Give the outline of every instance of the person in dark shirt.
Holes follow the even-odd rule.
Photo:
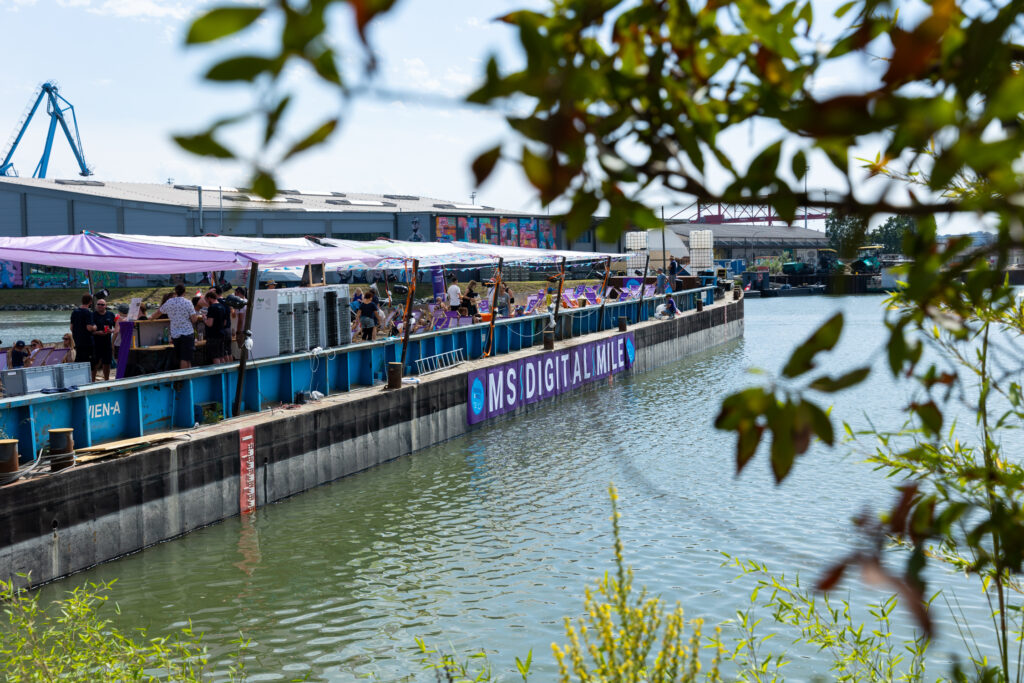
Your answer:
[[[89,294],[84,294],[81,299],[81,306],[72,312],[70,320],[70,330],[74,342],[76,362],[92,362],[94,344],[92,332],[87,328],[92,325],[93,313],[91,306],[93,297]]]
[[[93,314],[93,321],[89,328],[92,333],[94,346],[93,367],[94,374],[102,372],[104,381],[108,381],[113,354],[112,337],[115,327],[115,314],[107,309],[106,301],[100,298],[96,303],[96,308]]]
[[[25,367],[25,360],[29,357],[30,353],[28,350],[24,341],[19,340],[15,344],[10,353],[11,361],[11,367],[14,368]]]
[[[358,314],[361,326],[362,338],[365,341],[370,341],[375,339],[376,327],[378,323],[379,313],[379,307],[374,303],[372,294],[368,291],[364,295],[362,304],[360,305]]]
[[[475,281],[471,281],[467,287],[467,291],[461,296],[461,306],[467,309],[469,316],[476,317],[478,312],[477,310],[476,299],[479,295],[475,290],[477,284]]]
[[[206,326],[206,340],[207,356],[213,364],[219,364],[231,361],[229,350],[230,338],[230,310],[218,297],[216,291],[212,290],[206,294],[206,316],[204,321]]]

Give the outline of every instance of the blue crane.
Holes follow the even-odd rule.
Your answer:
[[[41,102],[46,98],[46,112],[51,117],[43,153],[33,175],[34,178],[45,178],[49,162],[56,129],[59,124],[65,135],[78,163],[81,176],[88,176],[93,174],[86,164],[73,105],[59,94],[57,83],[50,81],[41,85],[39,93],[31,103],[16,131],[0,166],[0,176],[16,176],[18,172],[13,168],[12,158]]]

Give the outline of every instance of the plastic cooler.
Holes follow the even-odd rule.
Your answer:
[[[84,362],[80,363],[74,363],[60,364],[53,367],[57,372],[57,387],[63,389],[73,386],[81,386],[88,384],[92,381],[92,372],[90,363]]]
[[[55,366],[42,366],[40,367],[29,367],[4,370],[1,374],[5,396],[17,396],[41,391],[45,389],[57,389]]]

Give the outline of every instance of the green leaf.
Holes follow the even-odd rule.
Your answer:
[[[802,400],[801,405],[808,416],[809,416],[813,432],[821,441],[830,446],[834,445],[835,436],[833,427],[828,414],[817,405],[807,400]]]
[[[933,435],[937,436],[941,433],[943,421],[943,414],[933,400],[923,404],[917,403],[912,403],[910,407],[913,411],[921,420],[922,424],[927,431]]]
[[[532,185],[543,193],[551,182],[551,176],[547,161],[532,152],[524,146],[522,152],[522,164],[525,174]]]
[[[262,73],[272,70],[274,61],[263,57],[248,55],[228,59],[216,64],[208,70],[204,78],[207,80],[224,82],[237,81],[251,82]]]
[[[794,156],[791,162],[792,171],[796,179],[799,180],[803,179],[807,172],[808,166],[805,154],[803,151],[797,151]]]
[[[273,199],[277,194],[277,189],[276,182],[273,177],[267,171],[260,169],[252,179],[252,189],[255,194],[267,200]]]
[[[818,352],[831,350],[838,341],[843,327],[843,313],[837,313],[812,334],[806,341],[793,352],[782,373],[785,377],[794,378],[814,368],[813,358]]]
[[[255,22],[264,12],[266,8],[239,6],[237,7],[223,7],[215,8],[198,18],[191,24],[186,39],[186,44],[194,44],[210,42],[238,32]]]
[[[771,468],[777,484],[781,483],[789,473],[796,455],[796,450],[794,446],[794,423],[795,411],[792,404],[787,404],[773,411],[768,421],[774,436],[771,446]]]
[[[499,144],[493,148],[482,153],[472,162],[472,170],[478,187],[491,175],[500,157],[502,146]]]
[[[764,427],[753,423],[748,420],[741,425],[738,430],[736,471],[738,475],[754,455],[763,435]]]
[[[200,156],[207,156],[224,159],[232,159],[236,157],[232,152],[214,139],[212,133],[207,132],[198,135],[190,136],[174,136],[175,142],[182,148],[187,151]]]
[[[862,367],[849,372],[837,377],[824,376],[817,378],[808,385],[810,389],[826,393],[834,393],[860,383],[870,374],[870,367]]]
[[[327,121],[313,131],[302,140],[297,143],[283,156],[282,161],[285,161],[294,156],[313,147],[323,143],[336,129],[339,122],[336,117]]]
[[[290,96],[284,96],[273,110],[267,113],[266,118],[265,134],[264,139],[264,144],[269,143],[276,133],[277,127],[285,111],[289,105],[291,100]]]

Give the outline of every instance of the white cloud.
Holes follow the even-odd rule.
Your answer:
[[[0,7],[4,7],[9,11],[16,12],[22,7],[28,7],[36,4],[37,0],[0,0]]]
[[[107,15],[123,18],[137,18],[160,19],[166,18],[182,20],[189,16],[194,8],[175,2],[168,2],[164,0],[105,0],[100,5],[90,7],[90,11],[98,14]],[[81,2],[84,0],[71,0],[77,2]]]

